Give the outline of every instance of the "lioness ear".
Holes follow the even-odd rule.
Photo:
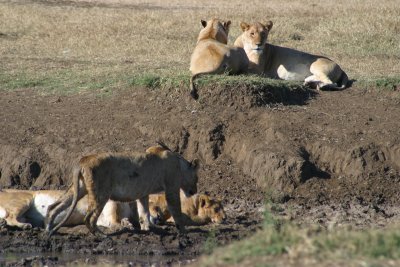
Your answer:
[[[201,20],[201,23],[204,28],[207,26],[207,21]]]
[[[198,170],[200,166],[200,162],[199,159],[195,159],[189,164],[191,165],[193,169]]]
[[[241,22],[240,25],[241,28],[243,32],[249,29],[250,25],[245,22]]]
[[[231,23],[231,22],[229,19],[228,21],[223,23],[224,28],[227,30],[229,30]]]
[[[270,31],[273,25],[273,22],[271,21],[267,21],[264,26],[265,26],[266,30],[267,28],[269,32]]]

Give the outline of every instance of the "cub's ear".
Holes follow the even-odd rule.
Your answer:
[[[204,28],[207,26],[207,21],[203,20],[201,20],[201,23]]]
[[[223,23],[223,27],[227,30],[229,30],[231,23],[231,21],[229,20]]]
[[[245,22],[241,22],[240,25],[241,28],[243,32],[249,29],[250,25],[249,24]]]
[[[270,31],[273,25],[273,22],[271,21],[267,21],[264,25],[265,28],[269,30],[267,31]]]
[[[195,159],[189,164],[191,165],[193,169],[198,170],[200,166],[200,162],[199,159]]]
[[[200,195],[200,207],[203,208],[207,205],[208,201],[208,199],[206,195]]]

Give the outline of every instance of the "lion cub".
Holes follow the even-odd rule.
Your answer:
[[[342,70],[338,64],[326,57],[315,55],[289,48],[268,44],[267,39],[269,32],[274,24],[270,21],[264,24],[257,22],[253,24],[242,22],[240,25],[243,32],[236,40],[234,45],[244,49],[250,61],[248,72],[253,73],[261,74],[271,78],[277,78],[285,80],[302,80],[306,84],[319,89],[343,89],[347,87],[348,77],[346,73]]]
[[[210,223],[210,222],[218,224],[225,222],[226,216],[221,201],[215,199],[204,194],[196,194],[190,197],[186,197],[181,191],[180,195],[182,212],[185,219],[185,225],[204,225]],[[149,199],[149,204],[151,219],[154,224],[167,222],[174,222],[168,209],[166,201],[165,194],[152,194]]]
[[[244,73],[247,69],[249,62],[244,49],[227,45],[229,29],[231,22],[229,21],[225,22],[215,18],[208,21],[201,20],[201,23],[204,28],[200,32],[198,37],[196,46],[192,54],[190,64],[190,70],[192,74],[190,81],[191,96],[197,100],[198,96],[194,83],[194,80],[199,76],[203,74],[216,74],[229,73],[233,74]]]
[[[33,227],[44,227],[44,222],[48,207],[55,203],[61,197],[65,194],[65,190],[39,190],[35,191],[29,190],[3,189],[0,193],[0,218],[5,220],[8,226],[15,226],[22,229],[29,229]],[[128,203],[115,202],[110,200],[107,203],[97,223],[98,226],[110,227],[115,228],[123,225],[127,226],[129,219],[137,220],[137,215],[133,212]],[[84,217],[88,208],[88,198],[84,196],[78,203],[71,216],[65,223],[66,226],[73,226],[83,224]],[[55,220],[57,222],[61,221],[62,216],[58,216]]]

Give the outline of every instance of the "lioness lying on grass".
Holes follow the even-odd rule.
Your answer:
[[[234,45],[244,49],[249,59],[249,72],[254,73],[261,74],[271,78],[279,78],[285,80],[299,80],[318,89],[342,89],[346,88],[348,81],[348,77],[338,64],[326,57],[314,55],[293,49],[289,48],[272,45],[267,43],[267,38],[273,24],[270,20],[264,24],[257,22],[253,24],[242,22],[240,25],[243,32],[236,40]]]
[[[210,222],[218,224],[223,223],[226,217],[221,201],[215,199],[204,194],[196,194],[190,197],[186,197],[182,191],[180,194],[182,211],[185,221],[185,225],[202,225],[210,223]],[[149,199],[149,204],[151,219],[155,224],[169,222],[174,222],[168,209],[166,201],[165,194],[152,194]]]
[[[58,229],[69,219],[79,199],[87,194],[89,206],[88,211],[84,219],[86,225],[91,233],[99,232],[104,235],[98,228],[96,223],[105,205],[109,199],[124,202],[137,201],[140,224],[142,230],[149,230],[150,223],[149,218],[148,195],[165,191],[168,206],[176,223],[176,226],[181,233],[185,232],[184,224],[181,211],[180,196],[180,188],[188,195],[194,195],[197,191],[197,172],[198,166],[197,161],[190,163],[178,154],[171,151],[163,144],[165,150],[159,153],[101,153],[82,157],[73,172],[72,185],[66,194],[48,209],[46,230],[52,235]],[[61,221],[55,225],[55,220],[59,214],[68,208],[68,212]]]
[[[237,74],[246,72],[248,65],[248,59],[244,50],[240,48],[227,45],[229,29],[231,22],[229,21],[225,22],[216,18],[206,21],[202,20],[201,23],[204,28],[200,32],[198,37],[196,46],[192,54],[190,64],[190,70],[192,74],[190,81],[191,96],[197,99],[198,97],[197,91],[194,84],[194,80],[199,76],[203,74],[220,74],[224,73]]]
[[[15,226],[24,229],[29,229],[33,227],[44,227],[44,222],[48,207],[53,204],[61,197],[65,194],[65,190],[40,190],[36,191],[26,190],[5,189],[0,192],[0,218],[5,220],[8,226]],[[106,204],[97,222],[98,226],[117,228],[121,226],[130,226],[129,219],[136,219],[137,221],[135,210],[132,211],[128,203],[115,202],[110,200]],[[73,226],[83,224],[83,220],[88,208],[88,198],[84,197],[78,202],[76,207],[70,217],[64,225],[67,226]],[[62,213],[56,217],[55,222],[58,223],[65,214]]]

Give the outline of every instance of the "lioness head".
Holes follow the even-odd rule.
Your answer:
[[[266,45],[268,35],[273,25],[272,21],[269,21],[264,24],[257,22],[253,24],[249,24],[245,22],[240,22],[240,26],[243,32],[242,36],[243,48],[247,51],[252,51],[258,53],[262,53],[265,43]]]
[[[231,23],[231,21],[225,21],[214,18],[208,21],[202,20],[201,19],[201,23],[204,28],[200,31],[198,39],[198,41],[203,39],[207,39],[209,38],[214,39],[222,43],[227,44],[228,42],[228,38],[229,30]]]
[[[183,157],[176,153],[173,153],[165,144],[161,143],[157,146],[153,146],[146,149],[146,154],[155,154],[159,155],[164,152],[168,153],[172,153],[176,155],[179,161],[182,178],[181,188],[187,197],[197,193],[197,186],[198,178],[197,173],[199,166],[199,162],[197,158],[191,162],[187,161]]]
[[[199,205],[198,216],[201,218],[206,219],[210,219],[212,223],[216,223],[218,224],[222,223],[227,218],[222,205],[220,201],[203,194],[202,193],[199,197]]]
[[[180,164],[182,175],[182,179],[181,188],[183,191],[186,197],[192,196],[193,195],[197,193],[197,185],[198,179],[197,172],[199,168],[199,161],[196,159],[190,162],[189,162],[182,158],[180,158]]]

